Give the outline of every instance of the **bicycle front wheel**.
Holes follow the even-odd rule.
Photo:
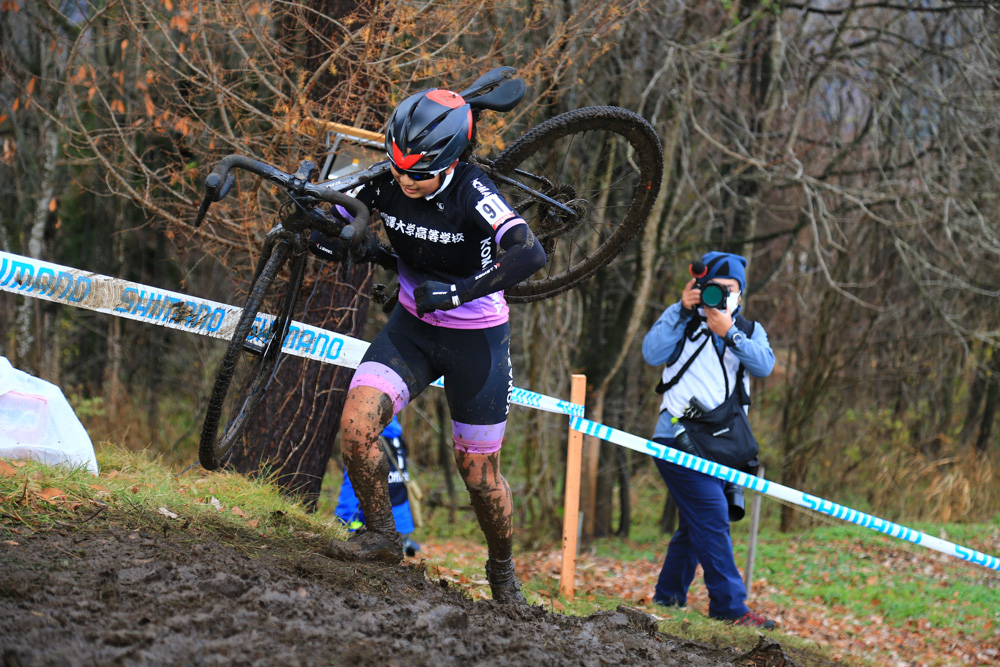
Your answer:
[[[288,332],[305,264],[305,256],[296,252],[286,243],[278,242],[266,258],[262,258],[246,302],[216,376],[201,434],[199,457],[202,467],[211,470],[221,467],[245,431],[254,412],[265,394],[271,387],[285,338]],[[282,269],[291,258],[291,266],[287,279],[281,276]]]
[[[501,153],[493,163],[491,171],[501,176],[496,185],[527,222],[547,253],[546,267],[533,277],[505,290],[506,299],[513,303],[535,301],[564,292],[581,282],[616,257],[643,226],[659,191],[663,170],[663,147],[653,127],[639,115],[623,108],[600,106],[582,108],[561,114],[533,128]]]

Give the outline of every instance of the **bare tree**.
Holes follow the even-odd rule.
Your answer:
[[[546,12],[504,3],[252,2],[244,3],[147,2],[143,0],[112,0],[81,19],[79,35],[69,50],[65,91],[69,108],[62,130],[72,139],[72,150],[97,160],[114,192],[134,202],[154,216],[180,257],[210,257],[232,270],[232,282],[208,287],[209,296],[236,301],[279,200],[273,190],[257,179],[241,179],[232,196],[214,206],[208,224],[195,230],[186,224],[201,196],[203,177],[216,158],[236,151],[288,168],[305,157],[316,157],[325,121],[332,120],[378,131],[389,108],[411,90],[432,85],[458,87],[495,65],[511,60],[534,87],[538,101],[507,117],[486,118],[479,135],[486,147],[500,147],[519,128],[548,113],[543,104],[559,98],[566,80],[599,51],[602,37],[616,33],[636,2],[578,2],[556,23]],[[284,372],[303,378],[293,397],[274,397],[262,413],[256,440],[247,442],[235,462],[240,470],[268,469],[286,485],[314,501],[333,442],[347,374],[326,368],[317,375],[288,363]],[[338,313],[326,326],[350,326],[343,332],[359,336],[364,330],[368,271],[357,270],[315,283],[317,312]],[[104,67],[94,59],[92,43],[96,34],[114,56]],[[584,31],[594,42],[576,39]]]

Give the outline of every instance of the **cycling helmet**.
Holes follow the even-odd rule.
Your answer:
[[[385,149],[393,165],[400,170],[430,173],[436,173],[444,170],[460,157],[470,143],[472,132],[472,117],[470,105],[457,93],[442,89],[431,89],[410,96],[397,107],[389,121],[385,135]]]

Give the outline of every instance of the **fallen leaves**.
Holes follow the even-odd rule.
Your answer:
[[[48,487],[37,492],[37,496],[50,504],[56,504],[61,499],[66,499],[67,495],[64,491],[53,487]]]
[[[1000,647],[990,644],[985,646],[973,636],[935,625],[922,618],[916,618],[902,627],[889,623],[883,613],[853,614],[846,606],[826,603],[820,598],[803,600],[795,590],[781,589],[762,577],[754,582],[752,598],[747,601],[753,610],[777,621],[780,632],[805,638],[829,648],[840,659],[850,656],[863,658],[877,664],[901,665],[994,664],[1000,656]],[[578,556],[574,584],[576,599],[595,600],[597,596],[620,600],[654,614],[660,609],[652,604],[651,597],[661,566],[660,559],[628,561],[582,553]],[[479,543],[461,539],[437,541],[430,537],[420,540],[429,576],[463,587],[476,599],[489,597],[487,582],[466,576],[463,572],[480,572],[485,560],[485,548]],[[557,592],[561,569],[561,552],[557,550],[514,554],[519,580],[544,585],[543,589],[532,585],[532,595],[541,598],[544,606],[563,612],[565,606]],[[944,579],[948,577],[944,558],[887,549],[877,555],[888,564],[886,571],[899,573],[914,569],[911,564],[902,568],[900,561],[920,561],[919,571]],[[692,613],[707,614],[709,602],[702,569],[698,566],[686,605]],[[872,575],[861,579],[869,586],[881,583],[879,577]],[[793,600],[794,604],[777,604],[777,600]],[[690,622],[685,618],[681,628],[690,627]],[[875,608],[879,607],[879,598],[875,598]]]
[[[251,515],[246,512],[236,504],[228,509],[228,513],[246,520],[247,528],[256,529],[260,524],[259,519],[251,518]],[[210,496],[202,500],[202,504],[208,505],[212,507],[218,512],[226,511],[227,506],[215,496]]]

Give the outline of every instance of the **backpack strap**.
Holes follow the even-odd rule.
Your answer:
[[[677,384],[710,339],[710,335],[706,334],[705,339],[699,347],[688,359],[673,378],[658,383],[655,389],[655,393],[662,394]],[[686,339],[695,340],[702,320],[700,316],[695,315],[685,328],[685,336],[678,344],[667,363],[668,366],[676,361],[684,344]],[[738,313],[734,319],[735,326],[750,338],[755,328],[755,322],[748,320]],[[741,393],[741,402],[745,405],[750,405],[750,399],[744,388],[743,381],[745,374],[745,368],[741,362],[737,374],[736,383],[738,389]]]
[[[665,382],[663,381],[659,382],[655,390],[657,394],[662,394],[676,385],[711,338],[706,335],[703,341],[696,351],[692,354],[674,377]]]
[[[755,322],[748,320],[740,314],[737,314],[734,319],[735,326],[744,333],[747,337],[751,337],[755,328]]]
[[[747,406],[751,405],[751,400],[749,395],[745,388],[744,381],[746,370],[745,366],[741,363],[738,369],[736,379],[736,387],[733,391],[739,391],[741,404]],[[734,319],[734,325],[748,337],[751,337],[755,328],[755,322],[748,320],[738,313]]]

